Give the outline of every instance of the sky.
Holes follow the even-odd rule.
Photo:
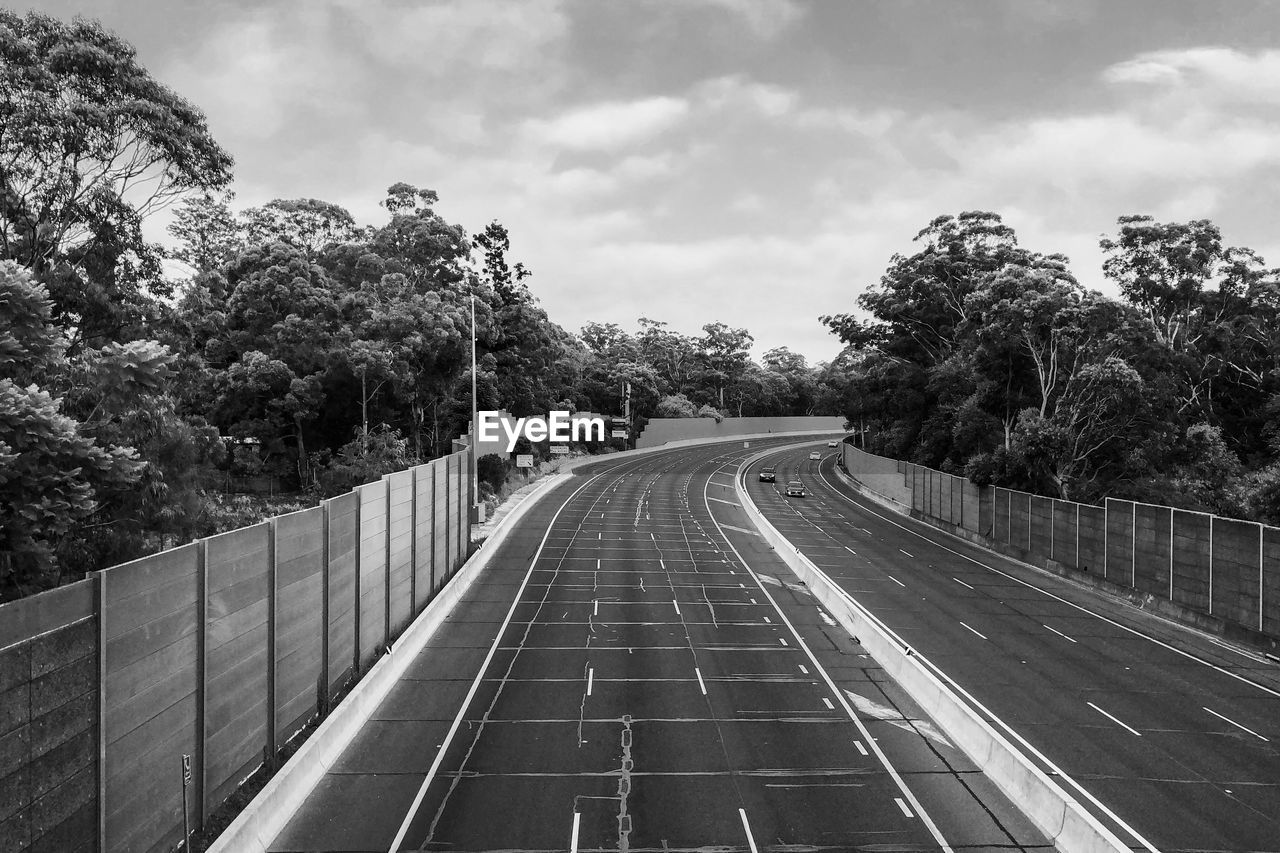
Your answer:
[[[380,0],[46,0],[33,7],[59,17],[94,17],[134,45],[151,74],[205,111],[214,138],[235,157],[236,207],[280,198],[319,198],[343,205],[364,224],[382,224],[385,188],[400,180],[439,192],[438,213],[474,235],[496,218],[511,232],[512,256],[535,273],[529,284],[553,320],[573,332],[590,320],[634,328],[643,315],[690,335],[712,321],[749,329],[756,354],[784,345],[816,362],[833,358],[841,346],[816,319],[847,310],[934,217],[969,210],[997,211],[1030,250],[1066,253],[1080,282],[1108,293],[1098,242],[1124,214],[1145,213],[1163,221],[1214,220],[1229,245],[1249,246],[1280,267],[1280,4],[1270,2],[1043,0],[803,2],[792,0],[443,0],[434,3]]]

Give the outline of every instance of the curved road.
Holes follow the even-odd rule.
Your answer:
[[[777,465],[778,481],[801,479],[810,493],[804,499],[784,498],[773,485],[759,482],[754,470],[744,472],[749,495],[769,520],[831,578],[1024,743],[1026,752],[1046,770],[1068,777],[1066,787],[1134,849],[1280,851],[1280,668],[1268,661],[1052,575],[996,555],[879,506],[852,489],[835,469],[836,452],[817,444],[822,461],[808,459],[812,447],[782,451],[761,463]]]
[[[840,630],[753,531],[736,499],[733,480],[742,460],[770,442],[735,442],[599,462],[565,480],[521,521],[460,605],[270,848],[274,851],[501,850],[641,851],[1006,850],[1045,848],[1046,842],[900,693],[849,634]]]

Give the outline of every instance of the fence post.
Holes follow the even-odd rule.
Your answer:
[[[438,534],[437,524],[439,500],[436,470],[436,463],[432,461],[430,470],[432,490],[431,515],[431,567],[430,571],[431,585],[430,597],[434,597],[437,589],[437,568],[436,561]]]
[[[1109,501],[1104,497],[1103,510],[1104,508],[1103,525],[1104,542],[1103,555],[1103,579],[1108,579],[1109,547]]]
[[[1174,595],[1174,508],[1170,506],[1169,511],[1170,521],[1169,544],[1169,598],[1172,602]]]
[[[1028,553],[1032,553],[1032,534],[1034,522],[1033,509],[1033,497],[1031,493],[1027,493],[1027,514],[1028,528],[1027,549]]]
[[[447,455],[443,460],[445,472],[444,485],[446,507],[445,518],[445,575],[447,579],[451,575],[453,562],[451,553],[453,545],[452,527],[453,523],[453,512],[451,496],[452,490],[450,484],[452,467],[449,463]]]
[[[1049,560],[1056,560],[1054,549],[1055,539],[1054,533],[1056,514],[1056,508],[1057,500],[1050,498],[1049,534],[1050,540]]]
[[[1214,522],[1217,516],[1210,514],[1209,544],[1208,587],[1208,612],[1211,616],[1213,612],[1213,556]]]
[[[278,588],[277,549],[277,520],[273,518],[268,521],[268,579],[267,650],[267,706],[268,714],[266,734],[266,749],[265,760],[268,766],[274,769],[277,751],[276,709],[277,705],[276,685]]]
[[[198,832],[202,827],[206,816],[207,762],[208,646],[208,584],[207,539],[199,539],[197,543],[197,604],[196,725],[197,741],[195,745],[199,771],[195,779],[196,784],[195,799],[195,827]]]
[[[362,494],[359,488],[352,491],[355,497],[355,507],[354,566],[353,589],[354,594],[353,611],[353,657],[352,680],[359,679],[361,662],[361,593],[362,541]]]
[[[97,853],[106,853],[106,786],[107,772],[106,749],[106,695],[107,691],[106,662],[107,637],[106,632],[106,571],[98,571],[94,573],[95,580],[95,610],[97,617],[97,679],[98,683],[97,704]]]
[[[329,641],[331,582],[330,557],[330,539],[331,511],[330,500],[321,501],[322,512],[321,587],[321,689],[319,690],[317,711],[322,717],[327,716],[330,699],[329,695],[330,685],[329,679],[331,650]]]
[[[392,563],[391,554],[391,489],[389,476],[384,475],[382,479],[384,495],[384,641],[384,647],[390,645],[392,632],[391,611],[392,579],[391,570]]]
[[[411,605],[411,614],[416,617],[418,611],[416,592],[417,564],[417,499],[418,465],[410,469],[410,522],[409,533],[410,554],[409,558],[410,574],[410,588],[409,593]]]
[[[1136,509],[1137,503],[1133,502],[1131,508],[1131,572],[1129,586],[1136,588]]]
[[[1262,631],[1264,627],[1264,608],[1263,604],[1264,586],[1264,537],[1265,527],[1259,522],[1258,527],[1258,614],[1258,630]]]

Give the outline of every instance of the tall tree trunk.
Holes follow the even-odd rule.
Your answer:
[[[298,456],[298,471],[300,479],[300,485],[304,488],[310,485],[310,467],[304,439],[301,414],[294,413],[296,445]]]

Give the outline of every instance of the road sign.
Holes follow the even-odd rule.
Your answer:
[[[630,435],[626,429],[613,429],[611,435],[615,438],[626,438]]]
[[[569,448],[564,445],[550,445],[550,453],[553,455],[564,455],[569,453]]]
[[[516,466],[519,468],[531,468],[533,465],[533,454],[518,454],[516,457]]]

